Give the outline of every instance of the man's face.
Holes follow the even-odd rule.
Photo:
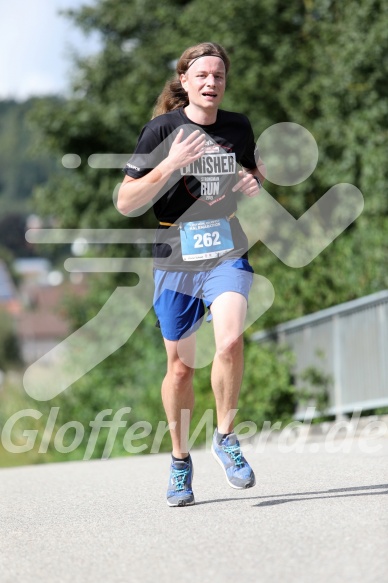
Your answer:
[[[196,60],[189,68],[186,73],[180,76],[181,84],[188,94],[190,104],[205,109],[217,109],[223,98],[225,90],[226,76],[224,61],[221,58],[213,56],[205,56]]]

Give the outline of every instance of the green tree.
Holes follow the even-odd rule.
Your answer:
[[[21,103],[11,100],[0,101],[0,245],[6,248],[16,257],[25,257],[35,255],[34,247],[26,242],[25,236],[27,216],[32,213],[32,192],[35,187],[46,182],[50,174],[55,170],[56,166],[53,156],[47,151],[42,150],[38,144],[40,131],[39,127],[31,125],[29,116],[39,98],[33,98]]]

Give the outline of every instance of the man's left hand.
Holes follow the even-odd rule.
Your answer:
[[[249,197],[253,197],[257,196],[260,192],[260,186],[258,182],[252,174],[242,171],[238,172],[240,179],[237,183],[232,189],[233,192],[240,190],[243,194]]]

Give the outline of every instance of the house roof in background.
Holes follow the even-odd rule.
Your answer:
[[[77,284],[65,283],[58,286],[54,286],[26,285],[21,287],[21,292],[27,304],[31,307],[22,311],[16,319],[16,323],[18,335],[21,340],[32,339],[57,338],[63,338],[70,332],[70,324],[66,316],[64,305],[65,299],[70,296],[84,296],[87,290],[87,285],[84,283]]]

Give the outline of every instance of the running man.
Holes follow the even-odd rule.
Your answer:
[[[228,484],[237,490],[255,486],[255,475],[242,453],[233,425],[243,374],[243,332],[248,296],[253,276],[247,253],[247,239],[236,216],[238,191],[249,197],[258,196],[264,174],[262,163],[256,162],[253,132],[249,120],[244,115],[219,109],[225,90],[230,61],[223,47],[215,43],[201,43],[184,51],[177,64],[175,78],[167,83],[158,99],[152,120],[146,124],[141,133],[135,151],[125,168],[125,177],[118,193],[117,209],[123,214],[127,214],[151,202],[159,224],[154,245],[154,277],[155,283],[154,306],[163,337],[167,355],[167,371],[162,386],[162,398],[172,441],[172,454],[167,499],[168,506],[187,506],[195,503],[192,486],[193,464],[187,447],[190,421],[194,405],[193,377],[194,368],[182,354],[193,355],[195,348],[195,332],[207,311],[213,323],[216,351],[212,365],[211,384],[215,398],[217,422],[212,444],[212,453],[224,470]]]

